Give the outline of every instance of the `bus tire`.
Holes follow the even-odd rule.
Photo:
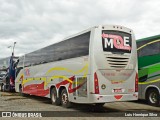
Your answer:
[[[147,92],[146,99],[148,103],[149,104],[153,106],[159,106],[160,104],[160,95],[157,89],[151,89]]]
[[[62,106],[66,108],[69,108],[73,105],[71,104],[73,103],[69,102],[67,90],[65,89],[63,89],[61,93],[61,102]]]
[[[5,87],[2,83],[1,85],[1,92],[4,92],[4,87]]]
[[[21,96],[25,97],[25,95],[22,91],[22,86],[20,84],[19,88],[19,92]]]
[[[62,105],[61,104],[60,98],[57,97],[57,93],[56,88],[52,88],[51,91],[50,96],[52,104],[58,105]]]

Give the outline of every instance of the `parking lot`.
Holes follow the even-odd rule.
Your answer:
[[[118,116],[121,117],[125,117],[125,114],[135,112],[141,113],[140,112],[150,113],[154,113],[160,112],[160,108],[147,105],[144,101],[128,102],[122,102],[106,103],[103,108],[96,108],[92,105],[88,105],[74,104],[74,106],[73,107],[68,109],[60,106],[56,106],[51,104],[50,99],[41,97],[31,96],[23,97],[18,94],[20,93],[12,93],[4,92],[0,92],[0,111],[43,111],[54,112],[54,115],[57,117],[65,117],[65,113],[68,114],[67,117],[75,117],[75,113],[76,115],[76,117],[82,117],[84,120],[86,116],[87,117],[104,117],[102,116],[114,117]],[[57,112],[57,116],[56,114]]]

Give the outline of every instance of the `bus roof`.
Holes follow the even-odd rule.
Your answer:
[[[158,35],[153,36],[140,39],[139,38],[136,42],[146,41],[151,40],[155,40],[160,39],[160,34]]]

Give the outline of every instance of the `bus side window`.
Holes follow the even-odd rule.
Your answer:
[[[159,54],[159,50],[160,52],[159,47],[159,43],[155,42],[156,43],[150,44],[140,49],[138,53],[139,57],[152,55]]]
[[[86,32],[88,33],[85,33],[75,37],[68,40],[69,44],[70,45],[68,54],[70,58],[72,58],[88,55],[89,53],[89,44],[90,36],[90,32]]]

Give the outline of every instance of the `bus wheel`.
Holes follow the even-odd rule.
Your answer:
[[[67,90],[65,89],[63,89],[61,93],[61,102],[62,106],[66,108],[69,108],[73,105],[71,104],[73,103],[69,102]]]
[[[2,83],[1,85],[1,92],[4,92],[4,87],[5,87]]]
[[[25,95],[22,91],[22,86],[20,84],[19,88],[19,92],[21,96],[25,97]]]
[[[148,104],[155,106],[158,106],[160,101],[160,95],[158,91],[159,90],[154,89],[150,89],[147,93],[147,99],[146,97]]]
[[[56,88],[52,88],[51,91],[50,96],[52,104],[58,105],[62,105],[61,104],[60,98],[57,97],[57,93]]]

